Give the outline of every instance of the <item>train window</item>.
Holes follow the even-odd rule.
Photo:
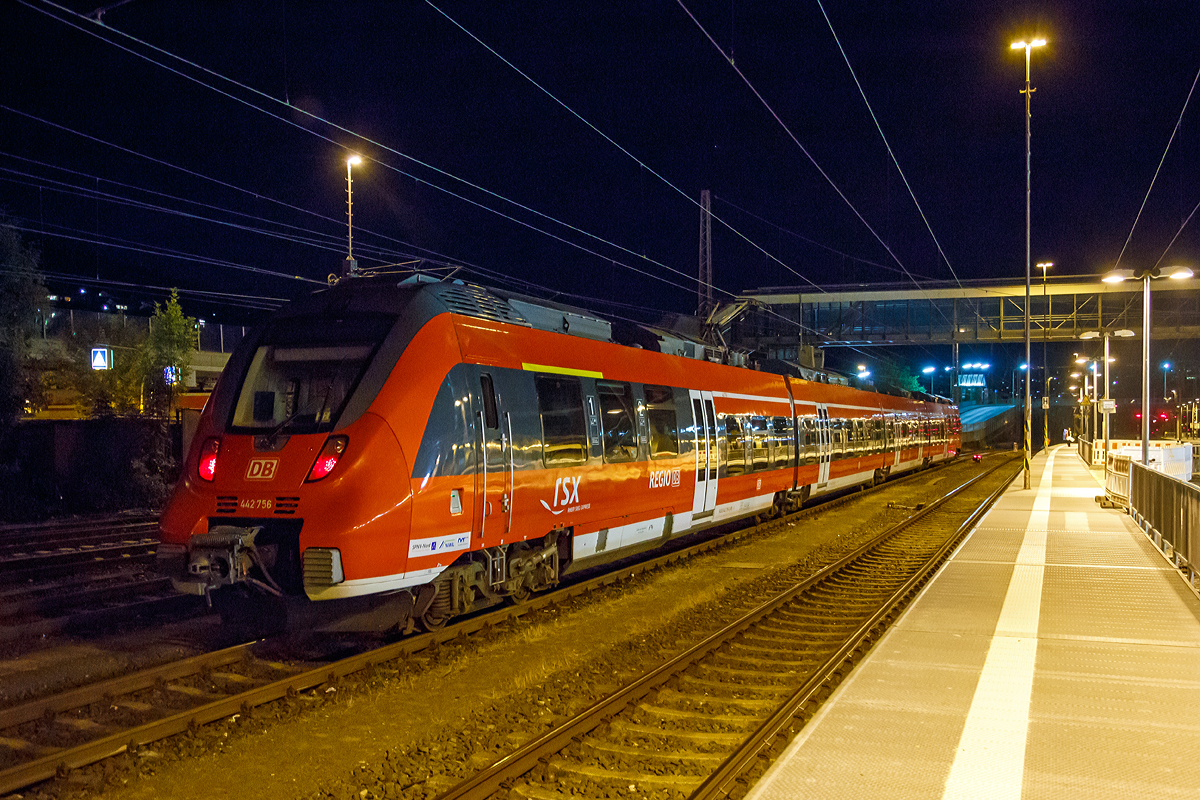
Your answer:
[[[754,416],[749,419],[752,438],[751,445],[751,461],[754,470],[763,470],[769,468],[770,464],[769,436],[767,418],[760,416]]]
[[[650,437],[650,454],[652,458],[661,458],[679,455],[679,442],[673,390],[669,387],[646,385],[644,391],[647,407],[647,419]]]
[[[746,446],[746,434],[741,423],[737,417],[732,415],[727,415],[724,419],[727,446],[726,469],[726,476],[740,475],[747,471],[747,463],[745,454]]]
[[[317,317],[300,326],[287,319],[272,324],[265,332],[241,381],[233,407],[230,423],[235,433],[313,433],[331,430],[377,347],[394,325],[395,316],[380,314],[363,314],[352,318]]]
[[[483,403],[485,424],[488,429],[497,429],[499,425],[495,394],[492,378],[489,374],[484,374],[480,376],[481,388],[481,392]]]
[[[291,433],[312,432],[330,429],[353,385],[364,368],[372,350],[370,345],[348,345],[313,347],[289,347],[261,344],[253,358],[234,409],[233,426],[240,428],[272,430],[287,428]]]
[[[781,468],[793,466],[794,442],[794,436],[793,421],[791,417],[774,417],[772,421],[773,439],[774,466]]]
[[[818,459],[819,443],[819,438],[814,418],[810,417],[805,417],[800,420],[802,429],[803,464],[808,465],[816,464]]]
[[[700,399],[693,399],[693,429],[695,433],[695,443],[697,447],[697,481],[705,481],[708,473],[707,465],[712,457],[709,452],[709,443],[711,439],[707,438],[704,422],[703,408]]]
[[[637,447],[631,388],[629,384],[605,382],[597,382],[597,389],[600,405],[605,460],[611,462],[626,462],[637,458]]]
[[[578,379],[558,376],[537,376],[535,382],[543,434],[542,444],[544,461],[547,466],[564,466],[584,463],[586,459],[586,427],[581,388]]]

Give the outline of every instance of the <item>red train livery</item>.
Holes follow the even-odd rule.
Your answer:
[[[956,408],[710,362],[703,345],[627,324],[610,323],[569,307],[458,283],[349,279],[285,308],[237,348],[204,410],[180,481],[162,515],[158,565],[180,591],[205,595],[227,615],[282,621],[320,611],[346,628],[438,627],[450,617],[548,588],[573,571],[659,546],[663,541],[739,517],[776,514],[799,507],[810,496],[868,482],[957,455],[959,440]]]

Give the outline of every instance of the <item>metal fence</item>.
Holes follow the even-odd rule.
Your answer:
[[[1200,555],[1200,487],[1167,475],[1132,460],[1130,464],[1128,496],[1131,515],[1168,559],[1180,570],[1193,588],[1197,588],[1195,558]]]

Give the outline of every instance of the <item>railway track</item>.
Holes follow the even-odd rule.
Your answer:
[[[142,745],[236,714],[246,709],[333,682],[339,678],[504,622],[623,580],[637,573],[651,571],[758,533],[763,528],[738,530],[638,564],[619,566],[616,570],[535,598],[519,606],[503,607],[453,624],[440,631],[408,637],[384,647],[302,671],[289,670],[274,662],[260,662],[250,644],[141,671],[128,677],[82,687],[0,711],[0,795]],[[787,524],[906,481],[929,481],[932,470],[901,477],[881,486],[849,494],[764,525],[766,529]]]
[[[46,580],[86,572],[100,572],[133,563],[152,564],[157,543],[157,519],[148,515],[116,515],[108,517],[0,527],[0,585]]]
[[[1011,459],[974,478],[816,575],[778,594],[736,622],[440,795],[439,800],[492,797],[541,799],[564,796],[607,796],[614,791],[665,792],[677,797],[716,798],[741,793],[745,776],[781,749],[812,712],[811,703],[823,697],[925,583],[1009,482]]]
[[[35,524],[0,527],[0,642],[64,631],[101,628],[157,612],[184,613],[191,604],[173,592],[169,581],[153,573],[157,543],[157,518],[151,514],[124,514]]]
[[[33,547],[40,548],[66,546],[93,541],[106,541],[114,536],[137,535],[153,535],[157,528],[157,514],[149,512],[118,514],[26,524],[12,524],[0,525],[0,555],[7,555],[10,551]]]

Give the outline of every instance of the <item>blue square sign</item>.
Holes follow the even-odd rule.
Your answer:
[[[106,370],[111,368],[111,349],[103,347],[96,347],[91,349],[91,367],[95,370]]]

